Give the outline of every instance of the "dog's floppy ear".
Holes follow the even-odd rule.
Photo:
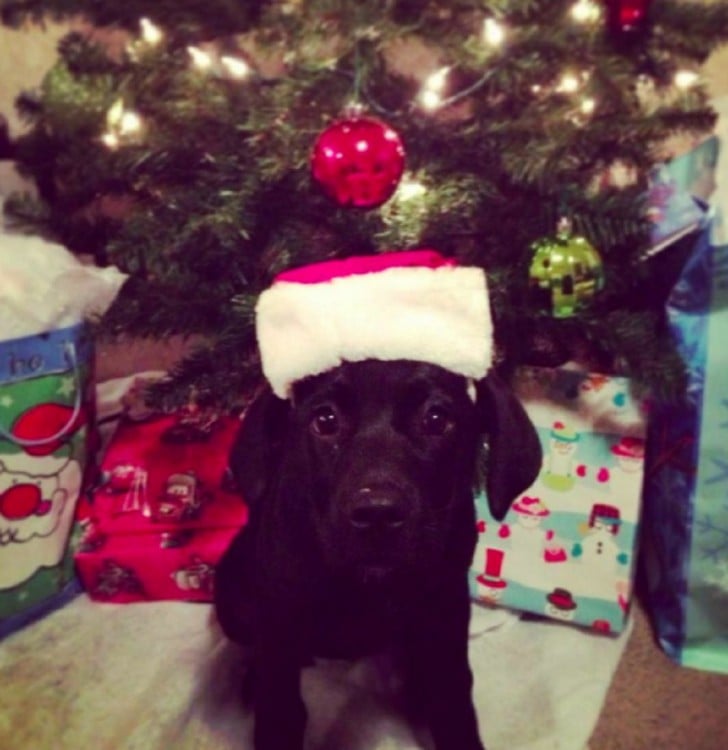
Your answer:
[[[516,497],[534,482],[541,468],[542,454],[540,442],[534,426],[521,404],[510,389],[495,373],[491,373],[477,384],[477,403],[488,437],[488,454],[486,479],[485,483],[490,510],[496,520],[502,520]]]
[[[275,465],[282,453],[281,449],[287,430],[289,411],[289,402],[276,397],[267,386],[255,398],[248,407],[229,457],[229,466],[236,484],[248,506],[253,507],[264,494],[270,477],[275,476]]]

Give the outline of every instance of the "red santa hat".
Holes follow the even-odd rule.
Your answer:
[[[274,392],[281,398],[289,397],[292,384],[306,377],[325,372],[346,361],[410,359],[437,365],[468,378],[479,379],[486,375],[493,362],[492,325],[485,274],[481,268],[460,266],[430,249],[322,262],[279,274],[271,286],[260,295],[256,310],[256,326],[264,373]]]

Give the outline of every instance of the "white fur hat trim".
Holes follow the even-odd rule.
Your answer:
[[[256,310],[257,335],[264,373],[275,394],[282,398],[289,397],[292,384],[306,377],[326,372],[345,361],[413,359],[437,365],[468,378],[479,379],[487,373],[493,362],[492,325],[485,274],[481,268],[444,265],[435,268],[405,265],[372,272],[341,276],[314,283],[299,283],[289,280],[278,280],[260,295]]]

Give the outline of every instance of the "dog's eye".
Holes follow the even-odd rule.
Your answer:
[[[323,436],[333,436],[338,432],[340,427],[339,418],[334,408],[328,405],[324,405],[317,408],[312,415],[311,423],[311,428],[316,435]]]
[[[443,436],[453,427],[454,423],[448,410],[440,406],[429,406],[426,410],[423,416],[422,424],[423,430],[426,434],[434,436]]]

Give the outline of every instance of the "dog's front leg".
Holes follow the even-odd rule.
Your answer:
[[[424,604],[417,621],[413,623],[411,636],[406,653],[408,689],[417,707],[429,725],[436,750],[485,750],[479,736],[477,718],[472,699],[473,680],[468,659],[468,628],[470,608],[467,584],[456,591],[445,591]]]
[[[306,718],[306,711],[301,695],[301,659],[297,641],[288,621],[288,631],[277,628],[275,623],[268,622],[255,647],[254,702],[255,723],[254,728],[254,740],[255,750],[302,750]]]

